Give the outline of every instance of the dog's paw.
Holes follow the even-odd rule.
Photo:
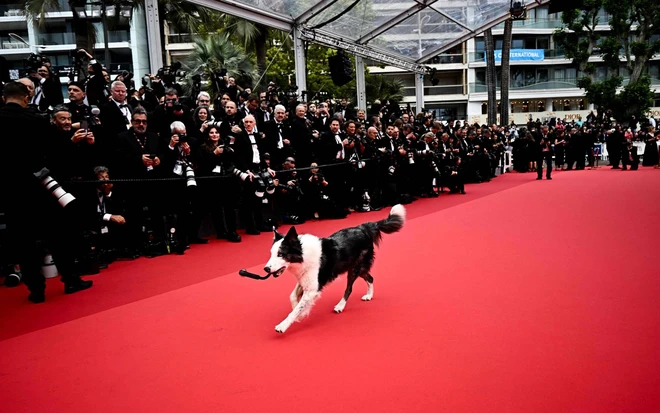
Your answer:
[[[371,301],[373,297],[373,295],[369,294],[364,295],[361,299],[363,301]]]
[[[340,313],[344,310],[346,303],[346,302],[343,298],[334,308],[335,313]]]
[[[288,326],[287,327],[284,323],[280,323],[275,327],[275,331],[279,333],[283,333],[287,330]]]

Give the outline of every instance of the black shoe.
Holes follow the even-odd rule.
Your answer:
[[[234,232],[227,235],[226,235],[225,239],[226,239],[230,242],[237,243],[241,242],[242,239],[241,238],[236,232]]]
[[[190,244],[206,244],[210,241],[207,239],[199,238],[195,238],[190,240]]]
[[[536,180],[542,180],[542,177],[537,177]]]
[[[547,180],[552,180],[552,178],[551,177],[547,177]]]
[[[34,291],[36,292],[31,292],[28,297],[28,300],[34,303],[41,303],[45,302],[45,292],[43,291],[37,291],[39,292]]]
[[[65,294],[71,294],[80,291],[85,290],[89,288],[93,285],[93,281],[89,280],[79,280],[75,282],[70,284],[65,284]]]
[[[465,190],[461,190],[460,192],[462,195],[466,195],[466,191]]]

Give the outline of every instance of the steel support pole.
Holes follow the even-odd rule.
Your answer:
[[[366,111],[367,107],[366,94],[366,89],[365,74],[364,70],[365,66],[364,63],[363,58],[359,56],[355,56],[356,68],[355,66],[356,74],[357,102],[358,109],[362,109]]]
[[[294,47],[295,68],[296,80],[296,85],[298,88],[298,94],[300,101],[304,100],[303,97],[302,92],[307,90],[306,61],[304,43],[298,28],[293,29]]]
[[[163,49],[161,39],[160,27],[161,27],[158,10],[158,0],[144,0],[145,10],[147,34],[147,38],[149,54],[150,73],[155,73],[159,68],[163,67]]]
[[[424,75],[419,73],[415,75],[415,83],[416,107],[415,112],[420,113],[424,107]]]

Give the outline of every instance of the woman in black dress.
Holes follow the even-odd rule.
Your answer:
[[[225,146],[220,137],[220,132],[218,126],[209,126],[203,133],[203,143],[200,145],[198,175],[207,177],[212,176],[217,178],[209,179],[200,179],[199,183],[202,190],[203,203],[206,208],[206,212],[211,214],[218,239],[226,239],[232,242],[241,242],[241,237],[236,233],[237,221],[235,210],[240,188],[239,179],[250,179],[249,173],[238,171],[234,166],[232,149]]]

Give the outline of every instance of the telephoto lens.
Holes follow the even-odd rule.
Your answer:
[[[193,186],[197,186],[195,175],[194,171],[190,165],[186,165],[186,182],[188,187]]]
[[[265,171],[262,171],[262,178],[264,183],[266,187],[266,192],[270,195],[272,195],[275,191],[275,187],[274,182],[271,175],[270,174],[267,170],[263,170]]]
[[[266,185],[263,180],[262,176],[259,174],[255,174],[253,179],[253,183],[256,187],[255,191],[255,195],[259,198],[263,197],[266,191]]]
[[[44,168],[39,171],[34,173],[34,176],[41,181],[42,185],[56,198],[61,207],[65,207],[75,200],[76,198],[61,187],[59,183],[50,176],[50,171],[46,168]]]

